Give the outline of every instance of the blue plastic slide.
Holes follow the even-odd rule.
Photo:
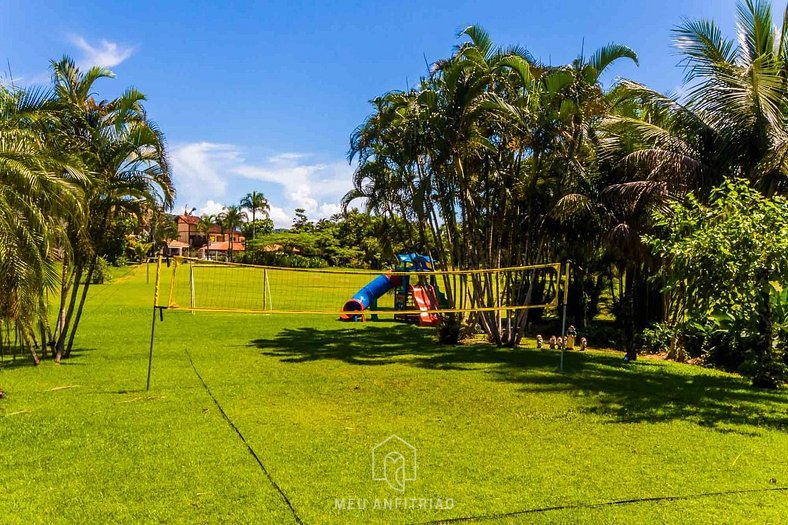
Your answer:
[[[346,302],[342,310],[344,312],[360,312],[366,309],[377,299],[393,288],[399,285],[401,281],[400,277],[384,274],[378,276],[365,286],[358,291],[351,299]],[[340,315],[340,319],[346,321],[353,321],[358,313],[349,313]]]

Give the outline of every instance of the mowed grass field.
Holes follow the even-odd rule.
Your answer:
[[[431,329],[388,322],[343,324],[331,316],[215,314],[168,311],[157,325],[151,392],[145,391],[153,284],[146,284],[145,268],[139,266],[108,284],[92,288],[73,358],[58,366],[48,361],[34,369],[23,356],[0,363],[0,386],[8,395],[0,404],[0,523],[412,523],[468,518],[470,523],[591,523],[676,522],[779,523],[788,517],[788,392],[758,392],[737,376],[647,358],[624,366],[618,354],[602,351],[567,354],[564,374],[557,371],[558,353],[533,348],[501,349],[486,345],[437,346]],[[372,478],[371,448],[394,433],[417,449],[417,477],[401,493]],[[373,504],[398,498],[430,500],[434,508],[376,509]],[[336,500],[367,502],[367,509],[341,509]],[[357,290],[322,290],[342,302]],[[451,502],[451,509],[435,508],[436,500]]]

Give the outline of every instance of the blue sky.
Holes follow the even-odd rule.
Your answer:
[[[629,45],[640,55],[640,67],[624,63],[613,68],[608,83],[619,77],[631,78],[666,92],[678,88],[682,74],[669,32],[683,18],[713,18],[733,37],[735,6],[734,0],[633,1],[629,0],[500,1],[302,2],[212,2],[192,0],[155,1],[1,0],[0,5],[0,47],[4,80],[9,78],[7,63],[18,85],[48,82],[48,60],[68,54],[84,65],[98,63],[114,69],[118,78],[99,83],[99,95],[109,99],[131,84],[148,95],[147,110],[167,134],[178,196],[177,211],[187,207],[214,213],[252,190],[263,191],[273,203],[273,217],[278,226],[289,226],[294,208],[303,207],[314,219],[336,211],[339,198],[350,188],[352,168],[346,160],[350,132],[370,113],[369,99],[390,90],[405,88],[427,72],[426,63],[450,55],[458,31],[473,23],[482,24],[499,45],[521,44],[545,62],[566,63],[579,54],[583,44],[587,53],[611,41]]]

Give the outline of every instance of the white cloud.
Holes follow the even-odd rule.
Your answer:
[[[322,216],[326,216],[328,217],[335,214],[342,212],[342,207],[338,204],[329,203],[325,203],[319,207],[319,211]]]
[[[270,216],[276,227],[290,227],[293,219],[292,212],[284,211],[303,207],[310,219],[318,219],[330,216],[340,211],[339,200],[351,187],[352,168],[342,161],[327,163],[310,162],[311,155],[288,152],[271,156],[260,163],[251,163],[245,159],[240,148],[230,144],[200,142],[175,146],[170,153],[179,203],[198,206],[204,202],[200,212],[213,213],[221,210],[219,202],[226,198],[237,200],[244,194],[256,188],[252,181],[264,182],[262,189],[270,198],[275,193],[283,195],[281,202],[271,202]],[[273,184],[276,191],[266,190],[265,184]]]
[[[245,165],[236,170],[239,174],[247,178],[281,185],[287,197],[296,207],[304,208],[310,217],[316,214],[322,217],[332,214],[325,212],[339,209],[338,204],[339,200],[351,187],[352,168],[343,162],[325,163],[308,163],[309,155],[288,153],[269,157],[264,166],[253,166]]]
[[[103,39],[99,41],[97,46],[90,45],[84,37],[77,35],[71,35],[68,40],[82,51],[83,55],[79,61],[79,66],[84,68],[93,66],[110,67],[117,66],[130,57],[135,52],[135,47],[131,46],[124,46],[120,44]]]
[[[211,200],[207,200],[204,206],[200,207],[198,212],[200,216],[205,215],[217,215],[224,210],[224,205],[218,202]]]
[[[294,217],[285,212],[283,208],[276,206],[272,206],[269,212],[269,216],[274,223],[275,227],[280,228],[287,228],[291,226],[293,222]]]
[[[174,146],[170,151],[170,161],[174,174],[174,180],[178,194],[179,202],[195,206],[199,203],[211,199],[215,200],[224,197],[226,188],[226,181],[223,175],[228,166],[233,166],[241,162],[240,152],[233,145],[204,142]]]
[[[288,162],[302,159],[309,156],[301,153],[290,152],[288,153],[282,153],[269,157],[268,161],[272,163]]]
[[[299,184],[297,188],[288,195],[291,200],[296,203],[298,207],[310,211],[317,209],[318,205],[318,201],[311,197],[311,190],[307,184]]]

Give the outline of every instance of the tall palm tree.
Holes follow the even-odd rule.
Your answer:
[[[737,40],[726,38],[714,21],[688,20],[674,29],[675,44],[681,54],[686,73],[681,97],[663,95],[635,82],[622,82],[619,91],[625,110],[613,114],[607,119],[605,135],[600,142],[600,159],[610,166],[614,175],[602,193],[614,214],[624,219],[611,230],[610,239],[627,253],[628,260],[636,260],[645,254],[639,237],[648,231],[650,210],[672,199],[681,199],[691,190],[703,203],[724,180],[743,178],[767,196],[788,193],[788,60],[786,40],[788,29],[788,6],[782,14],[782,27],[775,26],[770,3],[763,0],[748,0],[737,3]],[[626,294],[627,301],[632,301],[632,294]]]
[[[67,357],[70,353],[98,256],[104,248],[109,224],[121,213],[140,217],[152,206],[171,208],[175,193],[166,156],[164,136],[155,123],[148,118],[143,105],[144,95],[133,88],[128,89],[118,97],[109,101],[98,101],[93,97],[94,84],[98,79],[114,77],[112,72],[103,68],[93,67],[83,73],[69,57],[52,63],[55,81],[55,95],[60,124],[60,146],[78,157],[91,175],[90,183],[82,185],[85,196],[85,220],[81,223],[72,222],[67,225],[72,246],[76,246],[70,298],[65,309],[65,293],[61,299],[61,311],[65,311],[56,345],[58,352]],[[79,290],[82,294],[74,315]],[[81,285],[84,274],[85,284]]]
[[[212,227],[216,224],[217,220],[215,215],[209,214],[203,214],[200,218],[196,225],[197,231],[203,235],[205,239],[206,243],[206,248],[210,248],[210,231]]]
[[[232,262],[233,254],[233,240],[235,232],[239,230],[244,221],[248,220],[246,212],[242,210],[240,206],[231,205],[224,208],[223,212],[218,215],[217,219],[223,226],[224,230],[229,233],[228,252],[228,259]]]
[[[38,360],[34,347],[39,342],[44,352],[51,337],[46,300],[48,293],[55,290],[57,279],[54,260],[69,253],[69,245],[62,226],[65,221],[79,220],[83,210],[81,205],[82,193],[78,185],[87,179],[71,162],[78,164],[77,159],[69,158],[48,139],[47,132],[58,122],[48,92],[11,90],[0,85],[0,246],[0,320],[15,329],[37,364]],[[40,341],[35,335],[40,328]]]
[[[652,184],[667,181],[681,191],[696,190],[701,197],[725,178],[744,177],[767,196],[788,193],[788,95],[788,6],[783,14],[782,27],[775,27],[769,2],[762,0],[747,0],[737,4],[737,40],[727,38],[713,21],[689,20],[674,29],[675,43],[683,58],[682,63],[686,70],[684,89],[686,93],[682,98],[665,96],[639,84],[627,82],[621,86],[643,106],[640,114],[633,116],[617,116],[609,119],[611,137],[606,146],[610,155],[621,158],[621,164],[630,174]]]
[[[472,26],[460,33],[464,40],[449,59],[438,61],[418,87],[406,92],[391,92],[374,100],[375,111],[352,135],[350,158],[358,158],[353,190],[344,197],[345,208],[356,198],[365,198],[368,208],[384,215],[404,217],[410,244],[434,245],[439,261],[458,268],[515,266],[555,260],[559,246],[549,228],[549,212],[568,190],[578,194],[592,180],[594,131],[607,110],[598,76],[619,59],[638,60],[632,49],[612,43],[590,56],[563,67],[549,67],[538,63],[527,51],[519,47],[497,48],[483,28]],[[528,315],[524,312],[505,319],[500,312],[483,312],[475,318],[497,344],[516,344]],[[491,283],[474,282],[472,302],[488,307],[496,300],[482,291],[494,288]],[[529,298],[536,283],[532,278],[526,287]]]
[[[270,207],[270,203],[263,193],[259,193],[253,190],[240,200],[240,206],[249,209],[252,215],[252,229],[253,233],[252,237],[255,238],[256,234],[256,214],[258,211],[262,213],[266,219],[269,217]]]

